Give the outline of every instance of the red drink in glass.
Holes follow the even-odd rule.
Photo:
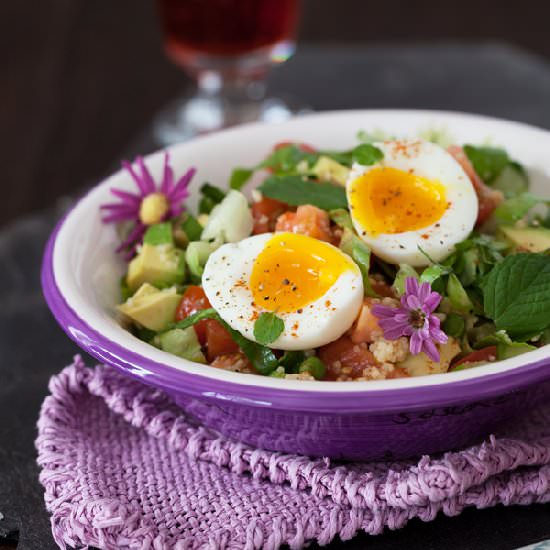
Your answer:
[[[292,53],[294,36],[299,10],[299,0],[158,0],[158,4],[165,37],[165,45],[167,53],[172,60],[187,69],[196,70],[208,65],[211,69],[214,58],[219,66],[231,68],[231,57],[243,66],[243,59],[251,60],[250,65],[260,65],[263,57],[263,64],[267,64],[271,61],[284,60]]]

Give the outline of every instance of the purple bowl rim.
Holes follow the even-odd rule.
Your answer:
[[[76,201],[55,226],[46,244],[41,267],[41,282],[43,294],[49,308],[64,332],[81,348],[95,358],[145,383],[159,387],[172,394],[179,393],[215,401],[285,410],[342,413],[390,413],[445,407],[482,401],[520,390],[550,378],[550,370],[542,367],[550,367],[550,358],[546,358],[500,373],[489,374],[467,380],[408,388],[338,392],[276,388],[231,382],[187,372],[155,361],[110,340],[90,327],[67,303],[56,282],[53,264],[53,256],[56,239],[65,221],[81,201],[85,200],[89,193],[105,181],[101,181]]]
[[[60,326],[74,342],[95,358],[118,369],[124,373],[172,393],[176,392],[203,398],[245,405],[287,410],[344,413],[385,413],[453,406],[462,403],[478,402],[518,390],[550,378],[550,373],[541,367],[550,365],[545,359],[518,367],[500,374],[491,374],[467,380],[438,385],[370,391],[336,392],[274,388],[224,381],[179,370],[152,360],[113,342],[93,329],[69,307],[56,283],[53,268],[53,254],[56,238],[66,218],[70,215],[71,209],[58,223],[49,238],[44,253],[41,271],[41,280],[44,297],[49,307]]]

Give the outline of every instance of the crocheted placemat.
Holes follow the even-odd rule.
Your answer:
[[[53,536],[60,547],[91,545],[107,549],[188,549],[192,548],[233,549],[277,548],[286,543],[292,548],[301,548],[311,539],[325,545],[338,534],[345,541],[362,529],[371,534],[402,527],[414,516],[430,521],[439,513],[458,515],[466,506],[482,507],[550,501],[550,406],[539,408],[480,445],[441,456],[391,463],[333,464],[329,461],[257,450],[219,436],[192,422],[161,392],[134,381],[103,365],[89,369],[79,359],[50,380],[50,394],[43,403],[38,425],[39,433],[36,443],[47,508],[51,514]]]

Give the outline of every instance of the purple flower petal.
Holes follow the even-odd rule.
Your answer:
[[[420,286],[417,294],[418,298],[421,303],[424,303],[430,294],[431,292],[431,287],[430,283],[426,282],[425,282],[420,285]]]
[[[411,353],[416,355],[417,354],[421,352],[423,345],[424,340],[422,338],[418,331],[413,331],[413,332],[410,338],[409,347]]]
[[[127,161],[123,160],[121,164],[130,174],[132,178],[140,190],[140,194],[142,198],[148,194],[147,187],[146,183],[143,181],[142,177],[137,174],[134,169],[132,164]]]
[[[438,349],[435,345],[431,340],[423,340],[423,350],[430,359],[438,364],[440,361],[440,354]]]
[[[145,189],[144,193],[148,194],[152,193],[156,191],[156,187],[155,182],[152,176],[144,162],[142,157],[138,156],[135,161],[139,167],[141,171],[141,180]]]
[[[173,187],[173,172],[169,162],[169,153],[165,152],[164,172],[162,181],[160,191],[166,195],[169,195]]]
[[[424,302],[423,306],[423,310],[427,313],[432,313],[438,307],[442,297],[437,292],[431,292]]]
[[[123,203],[126,203],[139,206],[143,198],[142,196],[131,193],[115,188],[111,188],[110,191],[113,195],[121,199],[122,199]]]
[[[405,281],[405,294],[408,295],[415,295],[417,294],[419,289],[418,280],[414,277],[407,277]]]

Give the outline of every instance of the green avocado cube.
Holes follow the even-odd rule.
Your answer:
[[[153,246],[166,244],[174,246],[174,241],[172,228],[172,224],[169,222],[164,222],[166,223],[161,223],[150,226],[144,234],[143,243],[153,245]]]
[[[350,171],[347,167],[326,156],[320,156],[316,163],[312,169],[313,174],[317,176],[321,180],[331,181],[343,186],[345,186],[349,175]]]
[[[181,300],[181,295],[178,294],[175,287],[168,288],[160,290],[145,282],[135,294],[124,303],[116,307],[120,312],[141,326],[154,331],[159,331],[166,330],[175,319],[176,310]]]
[[[500,230],[504,235],[514,246],[519,251],[524,251],[534,253],[539,253],[544,251],[550,249],[550,229],[543,227],[529,227],[521,228],[510,226],[501,226]]]
[[[149,283],[159,288],[163,288],[177,284],[183,283],[185,276],[185,256],[184,252],[175,248],[170,245],[153,245],[144,243],[139,253],[130,263],[128,267],[127,279],[127,285],[132,292],[139,288],[143,283]]]

